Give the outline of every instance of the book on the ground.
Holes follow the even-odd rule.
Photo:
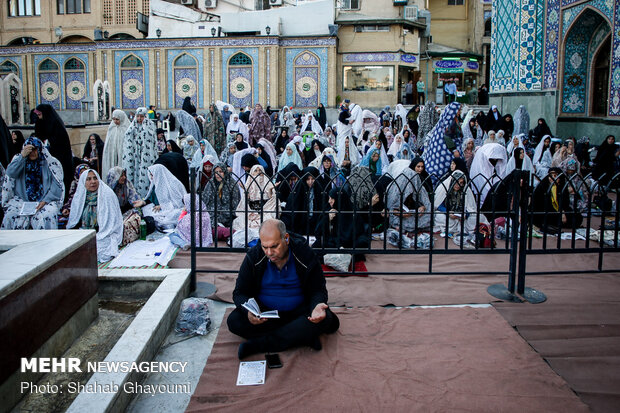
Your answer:
[[[246,303],[242,304],[243,307],[249,311],[254,315],[260,318],[279,318],[278,310],[273,310],[269,311],[261,312],[258,304],[254,298],[250,298]]]
[[[26,216],[33,215],[36,213],[36,209],[39,203],[37,202],[24,202],[22,207],[20,211],[20,215]]]
[[[251,385],[259,385],[265,383],[266,365],[266,360],[261,360],[257,361],[240,362],[237,383],[238,386]]]

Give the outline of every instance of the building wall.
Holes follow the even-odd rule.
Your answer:
[[[94,40],[94,28],[98,27],[108,31],[110,37],[119,33],[125,33],[137,38],[142,36],[136,29],[136,11],[149,15],[149,0],[132,0],[136,7],[130,6],[129,0],[109,0],[91,1],[91,13],[61,15],[57,14],[56,0],[41,0],[41,16],[32,16],[8,17],[6,2],[2,2],[0,9],[0,45],[6,45],[16,38],[25,37],[32,37],[43,43],[55,43],[72,36],[81,36]],[[54,31],[55,27],[61,27],[63,32],[61,40],[56,36]],[[112,13],[109,21],[104,17],[109,9]],[[123,16],[120,24],[116,16]]]
[[[493,0],[493,18],[491,72],[491,102],[495,103],[521,99],[530,103],[532,93],[538,90],[555,95],[555,99],[543,99],[546,106],[541,109],[550,125],[557,125],[557,132],[573,135],[586,134],[602,134],[600,122],[605,122],[605,128],[618,129],[614,119],[620,119],[620,2],[608,0],[517,0]],[[596,98],[592,92],[593,78],[592,59],[597,49],[607,36],[611,36],[611,54],[610,59],[607,115],[593,119],[591,113],[591,104]]]
[[[0,48],[0,63],[8,60],[18,65],[20,78],[24,85],[24,95],[29,106],[33,107],[47,99],[60,110],[80,110],[74,102],[91,95],[94,83],[98,78],[111,84],[111,102],[114,107],[132,110],[140,106],[153,104],[162,109],[177,109],[185,96],[192,96],[195,105],[202,110],[218,100],[247,104],[260,103],[274,107],[288,106],[315,107],[320,102],[327,106],[335,105],[336,42],[334,38],[327,37],[279,39],[275,37],[240,38],[155,40],[105,41],[87,44],[37,45]],[[239,52],[250,57],[250,64],[238,67],[229,65],[230,59]],[[84,70],[77,75],[63,66],[74,57],[84,63]],[[58,65],[58,70],[42,71],[41,63],[49,59]],[[178,66],[175,61],[184,54],[191,56],[191,65]],[[123,62],[140,61],[139,67],[123,67]],[[236,88],[231,95],[231,84]]]

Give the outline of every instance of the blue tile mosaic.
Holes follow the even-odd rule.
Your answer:
[[[179,97],[182,102],[186,94],[182,92],[183,96],[179,96],[176,92],[177,86],[183,90],[183,87],[192,89],[191,83],[194,83],[193,89],[195,93],[192,96],[192,101],[200,108],[205,108],[204,95],[204,62],[202,49],[172,49],[166,51],[167,58],[168,88],[168,107],[182,108],[178,103]],[[177,74],[176,69],[173,74],[173,66],[176,59],[184,53],[187,53],[195,58],[197,67],[197,80],[196,73],[192,76],[188,71],[188,80],[181,85],[177,85],[179,80],[184,78],[177,78]],[[175,83],[173,84],[173,78]]]
[[[39,78],[39,81],[35,83],[36,88],[35,95],[37,98],[37,104],[42,103],[50,103],[47,101],[43,102],[43,95],[48,93],[49,85],[42,92],[41,85],[43,84],[40,79],[39,65],[43,61],[49,58],[55,62],[60,69],[60,77],[56,85],[58,88],[58,97],[59,101],[55,107],[57,109],[76,109],[71,97],[75,98],[78,95],[72,95],[67,97],[66,85],[68,84],[65,80],[65,73],[62,69],[66,61],[72,58],[78,58],[84,65],[86,70],[82,73],[90,73],[90,56],[85,53],[75,53],[73,54],[57,54],[35,55],[34,60],[35,78]],[[82,99],[87,96],[91,96],[90,87],[86,87],[86,78],[82,80],[84,89]],[[67,107],[68,103],[72,107]],[[66,72],[70,74],[75,72]]]
[[[238,101],[250,102],[249,107],[254,103],[259,103],[259,97],[258,93],[259,89],[258,82],[259,77],[258,58],[258,48],[226,48],[222,50],[222,82],[223,100],[234,105],[237,109],[239,105],[235,104],[230,100],[233,96],[230,92],[234,82]],[[241,72],[233,71],[233,74],[229,73],[229,59],[234,55],[240,52],[246,54],[252,59],[251,76],[246,75],[245,71]],[[248,90],[248,86],[252,92],[247,98],[244,94]],[[247,80],[251,83],[247,84],[243,79]],[[238,91],[243,87],[243,92]],[[243,99],[238,97],[243,95]]]
[[[316,107],[320,101],[325,104],[328,102],[328,48],[307,48],[305,49],[297,48],[286,49],[286,106]],[[303,57],[305,53],[318,57],[319,66],[317,71],[317,78],[314,78],[314,83],[308,80],[313,77],[307,76],[306,82],[300,82],[298,91],[297,84],[297,66],[293,63]],[[317,93],[316,97],[310,100],[308,93],[316,88]],[[296,104],[296,99],[301,103],[308,104],[314,102],[318,103],[307,106],[303,106]]]
[[[7,60],[13,63],[17,66],[18,70],[17,76],[18,76],[23,83],[23,79],[22,74],[23,73],[22,66],[22,60],[21,56],[3,56],[0,60],[0,64]]]
[[[70,109],[79,110],[81,106],[81,101],[87,96],[86,79],[85,72],[64,72],[65,86],[65,109]]]
[[[121,79],[115,82],[116,108],[134,109],[146,105],[146,102],[150,102],[149,81],[149,76],[144,74],[149,74],[149,55],[148,50],[133,50],[129,51],[114,51],[115,79]],[[135,69],[121,69],[120,65],[121,61],[130,55],[134,55],[142,61],[142,67]]]
[[[51,73],[39,73],[39,80],[37,89],[41,91],[41,94],[38,98],[38,103],[43,104],[49,104],[56,109],[60,109],[61,95],[60,80],[60,76],[59,72],[55,72]]]
[[[612,79],[610,87],[610,92],[609,115],[612,116],[620,116],[620,5],[617,0],[615,4],[614,23],[611,59],[611,71]]]

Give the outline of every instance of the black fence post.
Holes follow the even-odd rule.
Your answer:
[[[196,189],[195,184],[196,176],[196,172],[195,168],[190,168],[190,213],[191,213],[190,218],[191,247],[191,269],[190,290],[190,294],[196,292],[196,250],[195,227],[195,203]]]
[[[515,282],[517,266],[518,252],[518,239],[519,233],[514,227],[519,218],[519,213],[521,189],[520,183],[521,181],[521,171],[516,169],[512,177],[511,187],[512,191],[512,208],[509,204],[510,213],[508,219],[507,225],[511,230],[510,258],[508,284],[507,288],[502,284],[495,284],[488,287],[487,292],[491,295],[503,301],[516,302],[520,303],[524,301],[515,294]],[[492,221],[490,225],[495,225]]]
[[[520,180],[524,185],[523,193],[525,197],[525,202],[520,202],[520,229],[519,256],[518,279],[517,293],[527,301],[532,304],[537,304],[546,301],[546,295],[540,291],[525,286],[526,268],[526,256],[527,244],[528,224],[529,220],[527,215],[528,209],[527,200],[529,199],[530,187],[530,173],[527,171],[522,171]],[[521,192],[521,186],[517,189]],[[517,219],[518,215],[514,218]]]

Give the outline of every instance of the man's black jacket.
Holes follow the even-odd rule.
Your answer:
[[[304,303],[309,305],[310,309],[314,309],[318,303],[327,303],[328,297],[325,279],[322,268],[314,252],[302,237],[295,237],[291,234],[289,241],[289,248],[292,253],[291,258],[294,262],[297,274],[301,284],[301,288],[305,298]],[[257,299],[261,289],[262,278],[267,267],[268,259],[263,252],[260,241],[249,250],[240,268],[233,293],[233,300],[238,309],[247,311],[240,306],[251,298]]]

